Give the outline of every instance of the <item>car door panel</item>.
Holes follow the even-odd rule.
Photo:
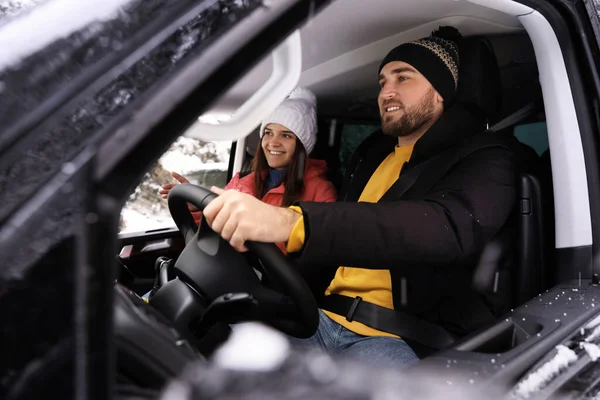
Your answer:
[[[137,293],[141,294],[145,293],[152,288],[155,275],[155,262],[160,257],[164,257],[176,259],[183,249],[185,245],[184,240],[176,228],[162,228],[143,232],[123,234],[119,235],[119,253],[117,257],[120,264],[117,278]]]

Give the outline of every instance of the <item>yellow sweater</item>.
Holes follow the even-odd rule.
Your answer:
[[[338,269],[334,278],[327,289],[326,294],[335,293],[350,297],[360,296],[364,301],[391,309],[393,309],[393,303],[391,279],[389,270],[379,270],[356,268],[341,265]],[[396,147],[395,151],[389,155],[379,166],[368,182],[359,198],[359,202],[367,202],[376,203],[396,181],[404,163],[409,160],[414,146]],[[341,325],[358,334],[366,336],[384,336],[397,337],[399,336],[374,329],[356,321],[348,322],[344,316],[325,311],[328,316]],[[300,219],[291,232],[287,247],[288,253],[300,250],[304,242],[305,236],[303,218]],[[299,207],[293,207],[296,211],[300,212]]]

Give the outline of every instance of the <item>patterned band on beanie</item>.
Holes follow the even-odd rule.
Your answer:
[[[458,66],[454,59],[459,60],[458,49],[455,43],[441,38],[431,37],[421,39],[417,40],[410,42],[410,43],[424,47],[431,51],[442,60],[452,75],[453,76],[455,88],[458,86]],[[448,52],[452,50],[455,54],[453,56]],[[438,42],[444,43],[443,45],[439,43]]]
[[[432,32],[430,36],[402,44],[391,50],[381,62],[379,72],[390,62],[399,61],[406,63],[418,70],[431,84],[442,97],[444,102],[444,107],[449,107],[455,99],[459,81],[459,49],[462,36],[458,30],[452,27],[444,26]]]

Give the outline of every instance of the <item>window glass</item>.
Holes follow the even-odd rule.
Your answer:
[[[340,170],[343,177],[349,164],[353,153],[360,143],[367,137],[378,129],[380,125],[370,124],[364,124],[358,125],[348,124],[344,124],[342,128],[339,157],[340,157]]]
[[[27,38],[44,40],[39,49],[30,48],[31,55],[16,53],[24,39],[17,36],[12,43],[7,31],[13,24],[26,22],[30,18],[44,19],[59,0],[47,0],[42,4],[19,15],[10,23],[0,27],[0,48],[3,52],[0,61],[0,115],[0,152],[28,141],[35,144],[22,151],[12,153],[13,160],[0,164],[0,192],[12,194],[0,203],[0,219],[7,217],[20,203],[46,182],[67,162],[90,141],[99,136],[120,118],[143,104],[157,87],[205,49],[213,39],[225,32],[260,4],[260,0],[221,0],[217,1],[177,0],[117,0],[123,3],[116,14],[105,15],[105,19],[98,20],[96,13],[105,10],[102,0],[90,0],[89,23],[83,24],[83,15],[76,13],[67,22],[71,23],[72,33],[67,35],[61,25],[61,34],[51,40],[44,35],[57,34],[47,26],[27,31]],[[193,5],[199,6],[198,14],[184,23],[150,49],[133,53],[137,58],[130,67],[117,68],[124,49],[134,49],[136,35],[152,36],[148,29],[162,21],[164,26],[173,22],[162,20]],[[78,88],[89,74],[97,73],[96,69],[106,69],[106,84]],[[49,119],[27,132],[26,127],[50,108],[64,103],[64,107],[52,113]],[[63,103],[66,95],[77,97],[77,101]],[[6,62],[10,60],[21,60],[15,64]]]
[[[90,71],[91,67],[113,67],[120,57],[126,57],[125,51],[141,32],[147,33],[150,28],[157,29],[160,22],[166,25],[172,22],[163,20],[170,16],[174,19],[178,13],[198,2],[191,0],[158,0],[150,1],[136,0],[92,1],[88,7],[82,8],[75,2],[64,4],[57,1],[46,0],[35,13],[22,15],[2,29],[3,37],[0,45],[5,45],[16,33],[17,28],[29,30],[22,33],[23,44],[10,48],[0,61],[0,80],[2,86],[0,126],[9,127],[53,96]],[[203,2],[205,8],[163,40],[153,49],[97,94],[95,99],[98,104],[92,115],[113,116],[160,79],[172,72],[202,50],[208,39],[224,28],[230,27],[261,3],[257,0],[221,0]],[[52,28],[42,23],[48,18],[54,19]],[[37,32],[32,30],[31,23],[41,24]],[[71,18],[69,13],[74,14],[79,11],[76,18]]]
[[[515,137],[521,142],[531,147],[540,155],[546,151],[549,147],[548,139],[546,122],[535,122],[537,123],[525,124],[516,126],[514,132]]]
[[[138,232],[175,226],[168,209],[167,201],[158,194],[162,185],[177,182],[170,173],[175,172],[185,177],[192,183],[209,188],[213,186],[224,187],[227,183],[227,176],[230,154],[231,142],[203,142],[197,139],[185,137],[180,137],[169,149],[151,168],[144,176],[141,182],[130,196],[121,213],[120,224],[120,232]]]

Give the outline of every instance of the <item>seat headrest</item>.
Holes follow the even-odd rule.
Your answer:
[[[459,83],[458,85],[456,103],[461,103],[483,118],[491,125],[501,119],[502,95],[502,89],[501,72],[491,45],[487,39],[480,37],[470,37],[464,39],[461,44],[460,51]]]

